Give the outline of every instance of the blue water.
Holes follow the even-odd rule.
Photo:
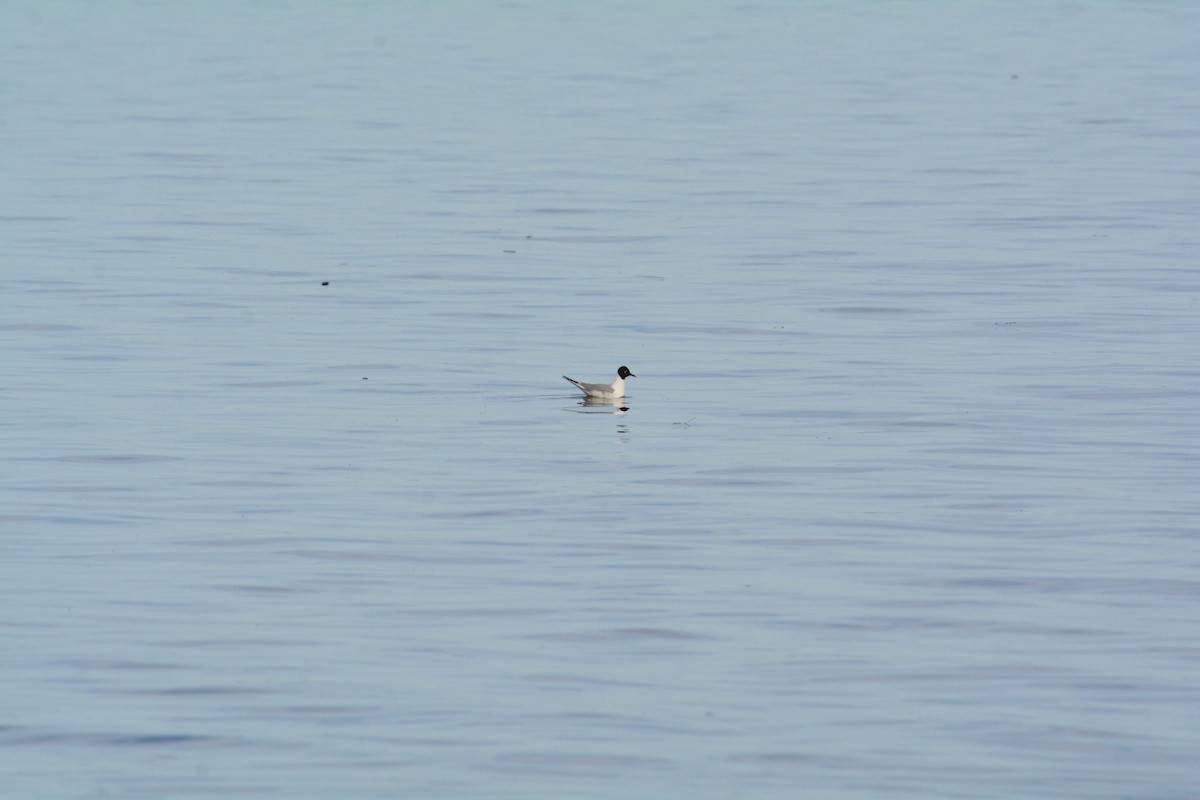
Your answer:
[[[0,337],[0,464],[0,781],[5,797],[824,798],[1193,798],[1200,795],[1199,461],[1200,6],[1182,3],[460,3],[63,3],[11,2],[0,8]],[[607,382],[622,363],[634,370],[624,408],[582,406],[561,375]]]

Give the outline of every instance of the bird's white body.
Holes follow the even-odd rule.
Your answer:
[[[626,366],[619,367],[617,378],[612,384],[592,383],[584,383],[564,375],[563,378],[574,385],[583,392],[586,397],[612,399],[625,397],[625,377],[636,377]]]

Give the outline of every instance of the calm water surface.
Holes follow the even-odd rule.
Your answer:
[[[3,316],[0,768],[6,797],[821,798],[1193,798],[1200,795],[1200,569],[1199,427],[1200,6],[1184,3],[803,3],[695,4],[89,3],[8,2],[0,13]],[[608,381],[621,363],[635,371],[625,409],[582,407],[560,375]]]

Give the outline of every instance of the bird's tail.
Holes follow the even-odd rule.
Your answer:
[[[578,381],[567,376],[563,375],[562,377],[567,381],[571,383],[581,390],[584,390],[584,387],[581,382]]]

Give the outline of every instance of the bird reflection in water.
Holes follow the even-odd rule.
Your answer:
[[[598,409],[596,410],[581,410],[576,413],[602,413],[620,415],[626,414],[630,409],[625,398],[584,397],[578,404],[586,409]]]

